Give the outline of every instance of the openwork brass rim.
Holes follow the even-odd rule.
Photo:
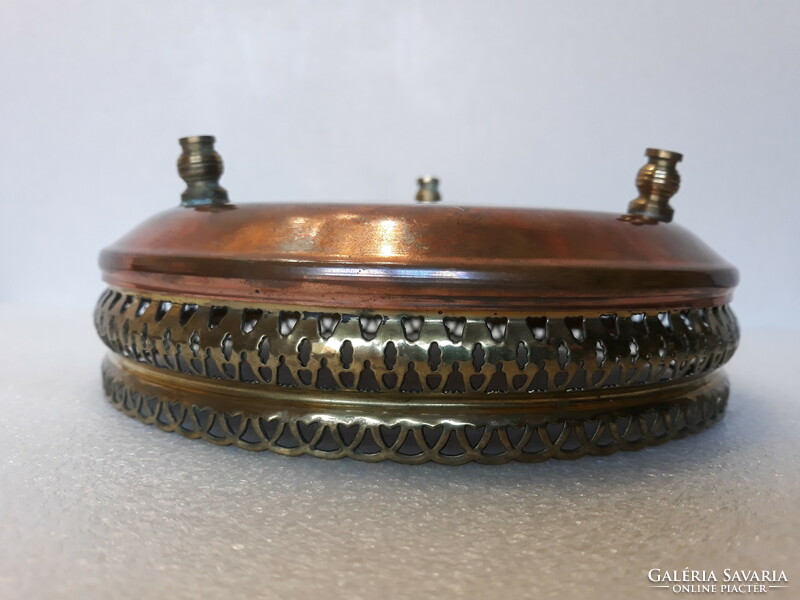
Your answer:
[[[393,393],[401,396],[428,393],[482,398],[489,394],[532,394],[574,390],[589,390],[667,382],[713,371],[726,362],[736,349],[739,334],[736,319],[727,306],[646,312],[518,316],[454,314],[346,313],[329,309],[305,310],[262,306],[255,308],[215,305],[138,295],[110,288],[100,297],[94,320],[100,337],[112,351],[124,357],[162,369],[214,379],[246,382],[254,385],[331,392]]]
[[[284,454],[408,463],[435,462],[450,464],[567,459],[640,448],[683,436],[714,423],[724,411],[728,393],[727,379],[717,369],[734,353],[739,336],[735,316],[726,306],[658,312],[489,316],[465,314],[374,314],[288,307],[202,304],[199,300],[144,296],[112,287],[100,297],[95,315],[96,330],[112,352],[103,365],[104,386],[111,403],[127,414],[162,429],[220,444]]]
[[[493,415],[464,420],[447,414],[421,414],[416,418],[405,418],[389,413],[377,417],[364,417],[347,410],[329,410],[323,415],[308,407],[305,411],[290,407],[286,410],[261,405],[257,414],[243,410],[221,410],[229,393],[220,383],[209,383],[211,390],[192,389],[192,401],[186,401],[186,392],[129,374],[121,364],[129,361],[107,358],[103,365],[104,388],[111,404],[127,415],[166,431],[222,445],[234,445],[247,450],[269,451],[288,456],[309,455],[328,459],[349,458],[370,462],[389,460],[405,464],[432,462],[455,465],[471,462],[499,464],[511,461],[538,462],[548,459],[574,459],[587,455],[607,455],[620,450],[634,450],[680,438],[713,425],[723,416],[728,396],[728,381],[722,372],[692,379],[675,389],[642,391],[655,400],[628,399],[632,406],[623,397],[620,408],[612,410],[592,402],[587,408],[576,407],[572,417],[556,419],[547,411],[520,413],[502,408]],[[158,375],[152,367],[137,367],[149,370]]]

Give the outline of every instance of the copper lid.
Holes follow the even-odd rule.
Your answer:
[[[428,309],[443,305],[497,311],[581,309],[609,305],[619,308],[703,306],[728,302],[738,272],[681,225],[668,222],[672,214],[665,198],[668,219],[653,215],[505,208],[461,207],[442,202],[395,205],[323,204],[228,204],[227,198],[184,201],[184,205],[158,214],[103,251],[100,260],[106,282],[115,286],[243,302],[272,302],[294,305],[344,304],[356,308]],[[674,178],[669,195],[677,190],[676,153],[648,150],[651,161],[643,170],[663,160],[668,166],[663,176],[653,171],[638,179],[642,199],[665,194],[663,190],[651,190],[655,177]],[[205,177],[218,177],[222,169],[213,162],[205,165]]]
[[[236,415],[251,425],[277,419],[292,431],[302,451],[290,451],[265,433],[249,443],[230,429],[222,436],[227,443],[291,453],[331,454],[305,439],[297,428],[315,423],[330,434],[331,424],[361,427],[360,433],[402,422],[403,440],[413,433],[418,453],[401,453],[404,442],[377,442],[378,453],[365,453],[339,439],[334,454],[372,460],[479,462],[567,457],[566,438],[537,453],[509,441],[507,428],[537,428],[613,417],[617,408],[630,420],[649,411],[713,402],[715,416],[723,408],[728,386],[714,370],[731,356],[739,336],[728,305],[738,272],[682,226],[674,223],[669,198],[678,191],[677,153],[651,149],[636,181],[639,192],[625,214],[560,210],[460,207],[441,199],[436,178],[420,178],[416,200],[403,204],[231,204],[219,181],[223,168],[210,135],[181,139],[180,174],[188,184],[180,205],[155,216],[103,251],[99,261],[110,290],[99,300],[97,329],[116,356],[105,366],[109,393],[119,406],[147,390],[158,403],[192,411],[212,406],[211,422]],[[504,432],[505,451],[496,456],[487,453],[491,434],[478,449],[465,437],[467,424]],[[637,445],[617,432],[608,447],[584,439],[578,455]],[[460,455],[441,454],[450,433],[464,438]],[[442,429],[433,446],[424,440],[424,427]],[[667,437],[676,437],[710,419],[702,418],[690,427],[668,429]],[[130,408],[129,414],[158,425],[158,417]],[[655,443],[663,437],[648,434],[644,443]]]

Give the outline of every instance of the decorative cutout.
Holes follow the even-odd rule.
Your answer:
[[[191,318],[197,311],[199,307],[197,304],[184,304],[181,308],[179,320],[179,324],[182,326],[186,325]],[[133,298],[131,295],[129,298]]]
[[[263,311],[259,309],[243,309],[242,314],[241,329],[243,333],[247,334],[253,331],[261,318],[263,314]]]
[[[635,363],[639,357],[639,346],[635,338],[632,338],[629,343],[630,355],[631,361]]]
[[[584,321],[583,317],[566,317],[564,321],[572,336],[577,342],[581,342],[585,339],[586,333],[584,327]]]
[[[503,371],[503,363],[498,363],[496,366],[495,372],[491,377],[488,385],[486,389],[486,393],[506,393],[509,391],[507,379],[506,375]]]
[[[226,315],[228,311],[227,307],[212,306],[209,311],[208,326],[209,329],[212,330],[216,329],[221,323],[223,319]]]
[[[301,316],[299,312],[295,311],[279,311],[278,328],[279,334],[284,337],[290,335],[296,326]]]
[[[298,347],[298,357],[301,367],[307,367],[309,362],[311,358],[311,351],[312,349],[310,340],[308,338],[304,338],[300,343]]]
[[[269,340],[266,336],[262,336],[258,343],[257,347],[259,359],[262,364],[266,364],[269,360],[270,348],[270,344]]]
[[[322,358],[320,362],[320,368],[317,373],[316,388],[322,390],[335,390],[339,389],[332,371],[328,366],[328,358]]]
[[[565,369],[570,361],[570,350],[567,344],[563,341],[560,341],[557,348],[558,365],[561,369]]]
[[[357,389],[362,392],[371,392],[376,393],[381,390],[380,386],[374,373],[371,368],[370,361],[366,359],[358,381]]]
[[[432,342],[428,350],[428,358],[429,356],[428,364],[432,371],[436,372],[441,362],[442,353],[437,342]]]
[[[379,315],[363,315],[359,317],[359,322],[362,338],[367,341],[372,341],[376,337],[378,329],[382,323],[382,317]]]
[[[141,317],[147,310],[151,304],[151,300],[147,299],[141,299],[138,307],[136,313],[136,317]]]
[[[226,361],[230,361],[232,356],[233,350],[233,342],[232,335],[229,333],[223,337],[223,339],[221,343],[222,351],[224,357]]]
[[[424,391],[423,387],[420,381],[419,375],[415,370],[415,363],[410,361],[408,364],[407,371],[404,376],[400,389],[401,392],[408,393],[420,393]]]
[[[401,316],[401,322],[406,340],[410,342],[415,342],[419,340],[421,332],[424,322],[424,318],[421,316]]]
[[[318,316],[319,330],[320,336],[325,340],[329,339],[334,333],[341,320],[341,315],[337,313],[323,313]]]
[[[134,296],[130,295],[127,295],[125,300],[121,306],[120,307],[119,313],[122,314],[132,305],[134,300]]]
[[[605,364],[607,355],[607,350],[605,345],[602,340],[597,340],[595,347],[595,357],[596,363],[598,368],[600,368]]]
[[[287,387],[298,387],[298,383],[293,375],[291,370],[287,364],[284,356],[279,356],[279,364],[277,368],[277,376],[276,378],[278,386]]]
[[[526,322],[534,338],[538,342],[544,342],[546,338],[547,330],[546,331],[547,317],[527,317]]]
[[[520,371],[524,370],[529,361],[529,355],[527,346],[524,342],[520,341],[517,346],[516,359],[517,365]]]
[[[475,345],[472,353],[473,359],[473,364],[475,371],[480,372],[485,364],[485,358],[486,354],[482,347],[483,346],[479,343]]]
[[[339,380],[344,388],[350,389],[354,386],[355,378],[355,373],[346,371],[339,374]]]
[[[159,301],[155,316],[155,321],[157,322],[161,320],[168,312],[172,307],[173,303],[169,301]],[[109,311],[111,309],[113,305],[109,307]]]
[[[383,375],[382,379],[384,386],[385,390],[394,390],[397,385],[398,379],[398,375],[395,373],[387,373]]]
[[[446,393],[466,393],[463,376],[460,372],[459,367],[459,363],[455,362],[452,366],[452,370],[446,382],[443,392]]]
[[[618,325],[617,318],[616,314],[605,314],[600,316],[599,320],[605,329],[607,334],[610,338],[615,339],[619,337],[619,330]]]
[[[491,317],[484,320],[492,338],[497,343],[501,343],[505,339],[508,322],[508,318],[493,318]]]
[[[462,317],[454,318],[456,317],[444,317],[443,322],[447,336],[452,343],[460,343],[463,338],[466,325],[466,318]]]
[[[350,340],[345,340],[342,345],[340,349],[340,358],[343,369],[349,369],[352,363],[353,359],[353,348],[352,344]]]
[[[193,355],[197,356],[201,348],[200,344],[200,340],[199,331],[196,330],[192,332],[189,339],[190,347]]]
[[[397,359],[397,350],[393,341],[389,341],[386,346],[384,350],[384,363],[387,369],[391,371],[394,367],[396,363]]]

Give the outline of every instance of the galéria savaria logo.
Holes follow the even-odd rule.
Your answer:
[[[662,589],[676,594],[753,593],[760,594],[776,591],[785,590],[790,587],[788,579],[784,571],[770,570],[755,570],[726,568],[721,571],[709,570],[695,570],[687,568],[680,570],[673,570],[654,568],[647,571],[647,576],[652,588]]]

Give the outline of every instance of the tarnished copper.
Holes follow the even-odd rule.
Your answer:
[[[404,205],[230,204],[218,182],[223,166],[209,136],[182,139],[181,173],[188,185],[180,207],[157,215],[102,252],[100,262],[108,286],[94,314],[98,333],[112,351],[103,368],[108,397],[124,412],[165,429],[220,443],[284,453],[417,463],[431,460],[444,463],[526,461],[600,454],[666,441],[714,422],[723,411],[728,393],[726,378],[717,369],[729,359],[738,344],[738,326],[729,305],[737,271],[686,230],[673,223],[669,198],[678,190],[677,153],[649,149],[636,183],[640,193],[625,215],[531,209],[471,208],[441,204],[436,178],[420,178],[417,202]]]

